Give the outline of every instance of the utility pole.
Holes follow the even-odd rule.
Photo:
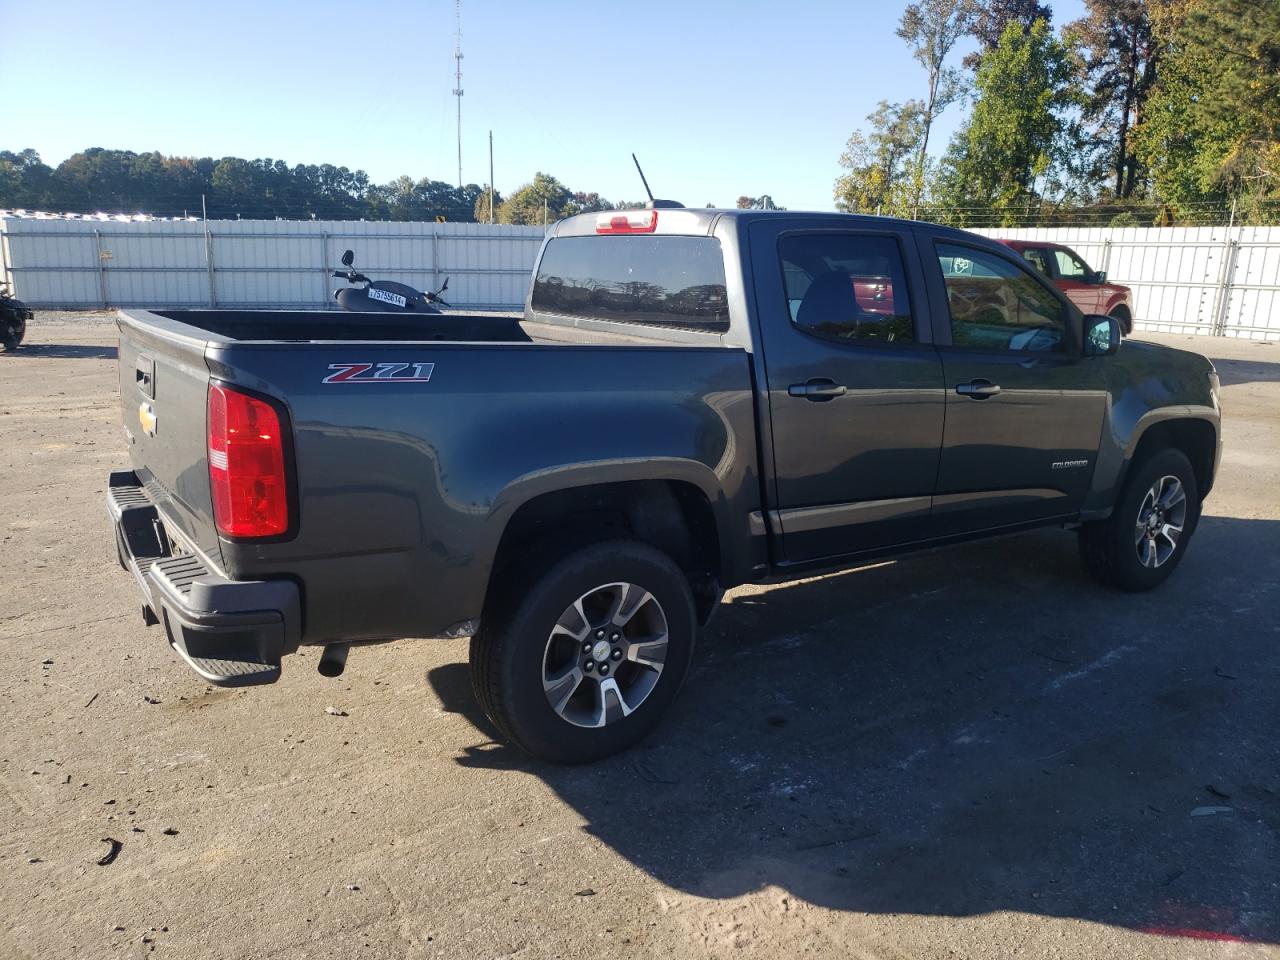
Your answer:
[[[495,214],[494,210],[495,196],[493,153],[493,134],[491,129],[489,132],[489,151],[490,169],[489,192],[489,221],[492,225],[495,221]]]
[[[461,77],[461,63],[463,56],[461,49],[461,0],[456,0],[456,20],[455,43],[455,87],[452,92],[457,99],[457,141],[458,169],[458,186],[460,190],[463,186],[462,163],[462,136],[461,107],[463,92]]]

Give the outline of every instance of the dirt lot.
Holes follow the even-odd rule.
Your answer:
[[[214,690],[193,676],[141,620],[132,582],[117,566],[102,499],[107,471],[126,463],[114,384],[114,328],[101,318],[38,315],[26,350],[0,357],[0,696],[5,741],[0,749],[0,957],[511,957],[1280,957],[1280,346],[1172,337],[1215,358],[1225,386],[1227,448],[1219,483],[1185,564],[1166,588],[1137,598],[1106,591],[1085,579],[1070,535],[1055,531],[939,552],[792,585],[734,591],[700,648],[693,677],[668,723],[640,750],[588,768],[545,768],[496,743],[469,698],[464,641],[411,641],[354,651],[343,679],[320,678],[315,650],[290,659],[278,685],[241,691]],[[106,837],[124,844],[114,862],[100,867]]]

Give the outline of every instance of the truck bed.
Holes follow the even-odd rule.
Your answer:
[[[561,322],[528,321],[515,314],[453,312],[412,316],[378,313],[363,314],[328,311],[184,309],[180,310],[122,311],[123,318],[148,326],[162,326],[191,337],[202,331],[213,342],[263,343],[336,342],[464,342],[645,345],[650,344],[716,346],[721,337],[707,332],[564,318]]]

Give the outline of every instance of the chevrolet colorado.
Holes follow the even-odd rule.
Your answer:
[[[1013,249],[975,235],[922,223],[850,215],[656,208],[575,216],[553,226],[540,252],[522,319],[451,313],[435,316],[232,310],[123,311],[118,319],[121,403],[131,465],[108,479],[119,560],[141,587],[143,616],[206,681],[229,686],[277,681],[283,657],[304,644],[325,644],[321,672],[340,673],[350,645],[404,637],[469,636],[474,692],[501,732],[529,753],[558,762],[581,762],[622,750],[653,729],[687,674],[697,633],[727,587],[856,565],[866,558],[1047,525],[1077,529],[1084,563],[1101,582],[1132,591],[1162,583],[1184,556],[1220,459],[1219,380],[1206,358],[1142,342],[1122,342],[1114,318],[1084,315]]]

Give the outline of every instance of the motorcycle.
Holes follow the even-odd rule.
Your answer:
[[[435,305],[450,306],[441,296],[448,289],[448,277],[437,291],[421,292],[407,285],[391,281],[375,281],[352,269],[354,258],[353,251],[348,249],[343,253],[341,261],[346,270],[333,272],[333,277],[345,280],[349,283],[364,285],[336,289],[334,296],[341,309],[354,312],[410,312],[436,314],[442,313]]]
[[[25,335],[27,322],[33,318],[33,312],[21,301],[13,297],[8,291],[5,285],[0,284],[0,342],[6,351],[14,351],[22,341]]]

